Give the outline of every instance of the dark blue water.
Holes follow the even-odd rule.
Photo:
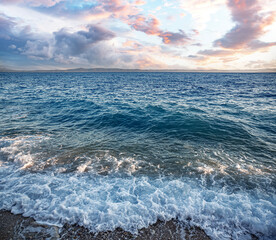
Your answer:
[[[181,221],[202,227],[213,239],[250,239],[253,233],[261,239],[273,239],[276,234],[276,100],[276,74],[271,73],[106,73],[0,73],[0,208],[30,216],[41,222],[59,225],[66,223],[76,223],[84,226],[95,232],[114,229],[119,227],[134,233],[139,229],[155,222],[159,219],[166,220],[177,218]]]

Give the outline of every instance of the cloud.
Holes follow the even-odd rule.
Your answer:
[[[16,49],[16,45],[13,44],[8,47],[11,49]]]
[[[151,57],[148,56],[146,56],[142,58],[137,60],[136,62],[136,66],[140,69],[144,69],[157,68],[161,68],[163,65],[161,63],[157,63],[155,59],[154,61]]]
[[[186,44],[190,39],[184,32],[184,31],[180,30],[177,32],[164,31],[159,28],[160,23],[156,17],[152,16],[148,18],[140,14],[139,15],[135,15],[130,17],[130,19],[128,23],[131,27],[137,31],[140,31],[145,33],[149,35],[155,35],[161,38],[163,42],[163,43],[167,44],[180,45]]]
[[[187,43],[190,39],[184,32],[185,31],[179,30],[179,32],[178,33],[170,32],[165,32],[161,31],[159,35],[162,39],[165,44],[182,45]]]
[[[194,27],[201,31],[206,27],[208,22],[211,18],[211,15],[215,13],[225,4],[226,0],[187,0],[185,1],[181,0],[177,0],[179,3],[179,7],[186,11],[181,13],[181,16],[184,16],[188,14],[191,14],[194,23]]]
[[[139,42],[131,40],[127,40],[121,45],[125,48],[137,50],[138,48],[138,50],[142,48],[142,46]]]
[[[85,66],[89,67],[94,66],[108,67],[116,65],[123,65],[132,61],[130,54],[118,54],[108,42],[111,39],[115,38],[115,34],[108,30],[99,26],[92,25],[88,25],[86,30],[71,32],[67,29],[61,29],[60,31],[54,32],[51,39],[45,39],[29,40],[21,51],[21,54],[25,55],[32,59],[41,60],[52,60],[58,63],[68,65],[72,65],[72,64]]]
[[[126,67],[133,62],[133,57],[129,54],[124,53],[124,54],[119,53],[113,46],[109,44],[105,44],[104,42],[99,42],[91,47],[87,52],[82,55],[83,58],[87,59],[88,63],[96,66],[107,67]]]
[[[52,15],[70,18],[72,17],[77,18],[81,18],[93,20],[102,19],[116,18],[118,19],[127,18],[127,16],[132,14],[136,14],[140,11],[135,4],[128,1],[120,0],[105,0],[83,1],[67,1],[61,0],[63,1],[56,1],[56,3],[50,6],[45,5],[33,6],[36,10],[47,14]]]
[[[241,53],[238,51],[229,50],[221,49],[204,49],[206,50],[201,50],[197,52],[197,55],[190,55],[187,57],[194,61],[199,63],[200,64],[205,63],[218,62],[222,63],[223,62],[228,62],[233,61],[237,59],[236,55]]]
[[[206,56],[219,56],[219,57],[231,55],[234,53],[232,51],[224,50],[201,50],[197,52],[199,53],[198,54]]]
[[[257,49],[267,48],[269,47],[276,46],[276,42],[263,42],[258,40],[254,40],[252,41],[248,44],[249,48],[256,50]]]
[[[251,42],[254,41],[263,34],[265,33],[265,27],[273,23],[274,19],[274,15],[271,13],[267,15],[260,13],[262,9],[260,3],[256,0],[228,0],[228,6],[231,12],[233,21],[237,23],[234,28],[233,28],[220,39],[219,39],[214,42],[214,46],[226,48],[231,49],[240,49],[251,46],[251,48],[254,47],[254,43]],[[260,47],[260,40],[258,46],[255,43],[255,46]],[[268,43],[267,47],[271,46]]]
[[[264,50],[276,45],[276,42],[263,42],[258,39],[265,33],[265,28],[273,23],[274,15],[270,12],[264,12],[260,4],[257,0],[228,0],[227,5],[231,12],[232,20],[237,24],[221,38],[213,42],[215,48],[211,49],[204,50],[200,50],[197,54],[204,57],[198,62],[203,62],[207,64],[218,61],[223,62],[229,62],[234,61],[243,57],[247,55],[252,54],[259,50]],[[200,58],[194,58],[194,60],[198,60]]]
[[[23,55],[26,55],[33,59],[40,60],[47,60],[51,58],[52,56],[52,54],[50,44],[49,42],[40,40],[28,40],[26,43],[25,47],[21,51]]]
[[[31,30],[31,27],[27,25],[23,25],[19,24],[18,23],[15,18],[12,18],[0,13],[0,53],[8,53],[12,50],[19,49],[22,47],[24,47],[26,43],[29,39],[33,39],[34,37]]]
[[[130,17],[130,21],[128,23],[132,28],[138,31],[140,31],[150,35],[159,35],[160,31],[158,26],[160,24],[156,17],[152,17],[147,19],[145,16],[138,14],[140,15],[134,15]]]
[[[72,1],[56,0],[40,0],[36,1],[32,0],[15,0],[9,1],[5,0],[6,3],[12,4],[17,3],[24,4],[40,12],[60,17],[75,18],[83,18],[92,21],[118,19],[122,21],[137,31],[143,32],[149,35],[155,35],[161,38],[164,44],[179,45],[186,44],[190,39],[183,30],[179,30],[178,32],[166,31],[160,29],[160,21],[154,16],[146,16],[141,13],[141,9],[138,7],[146,3],[144,1],[138,0],[132,2],[124,0],[114,0],[76,1]]]
[[[247,68],[255,69],[259,69],[270,70],[274,72],[276,71],[276,60],[271,61],[271,62],[260,60],[254,60],[256,61],[251,61],[248,63],[246,65]]]
[[[38,7],[42,6],[49,7],[53,6],[62,1],[64,0],[2,0],[1,3],[6,4],[24,4],[33,7]]]
[[[16,24],[13,20],[13,19],[6,16],[2,14],[0,14],[0,38],[8,40],[11,38],[11,33],[12,29]]]
[[[30,59],[41,60],[54,61],[65,64],[76,63],[95,64],[99,63],[104,64],[104,60],[106,64],[116,61],[116,57],[111,57],[111,49],[109,45],[104,42],[115,38],[115,34],[112,32],[100,26],[90,25],[86,26],[86,30],[71,32],[67,29],[62,29],[52,34],[44,35],[40,35],[40,33],[34,33],[30,27],[31,26],[22,26],[16,22],[17,21],[4,15],[0,15],[0,51],[1,55],[16,56],[25,56]]]
[[[111,12],[121,12],[127,10],[129,6],[130,5],[126,3],[121,0],[103,0],[100,5],[102,6],[104,10]]]
[[[187,56],[188,60],[193,60],[191,61],[200,62],[206,60],[206,57],[201,55],[189,55]]]
[[[56,51],[58,52],[62,52],[63,55],[70,55],[75,56],[80,54],[86,51],[94,44],[101,41],[108,40],[109,40],[115,37],[114,33],[101,27],[93,25],[89,25],[88,27],[88,31],[80,31],[73,33],[68,32],[65,28],[59,31],[54,33]]]
[[[138,0],[131,2],[123,0],[112,0],[92,1],[70,2],[70,4],[62,0],[42,0],[36,1],[32,0],[26,1],[28,0],[13,0],[9,3],[23,3],[39,11],[47,14],[65,17],[71,17],[84,18],[93,21],[101,19],[118,19],[124,22],[137,31],[143,32],[149,35],[155,35],[161,38],[163,43],[174,45],[182,45],[187,43],[190,39],[181,29],[178,32],[164,31],[160,29],[160,23],[155,16],[146,16],[140,13],[142,11],[138,7],[146,3],[144,1]]]
[[[22,62],[22,57],[26,57],[25,62],[30,62],[35,59],[39,65],[39,61],[47,62],[52,64],[56,63],[56,66],[71,66],[94,67],[126,67],[124,68],[142,67],[157,66],[161,66],[146,53],[153,49],[144,50],[143,46],[139,42],[129,40],[124,43],[122,49],[114,47],[112,42],[110,41],[116,37],[114,33],[100,26],[92,25],[88,25],[85,30],[77,31],[72,32],[68,29],[63,28],[50,35],[44,36],[32,32],[30,26],[20,26],[14,19],[0,15],[1,36],[2,36],[0,50],[3,56],[12,56]]]
[[[137,0],[133,3],[135,3],[135,5],[142,5],[146,4],[146,2],[142,0]]]
[[[174,66],[185,67],[191,67],[197,65],[214,68],[218,67],[223,68],[231,65],[223,63],[232,61],[234,67],[237,62],[244,66],[251,58],[264,60],[273,58],[273,53],[266,52],[269,48],[276,45],[273,39],[274,31],[272,24],[274,17],[271,11],[275,4],[275,0],[194,0],[184,1],[180,0],[170,1],[166,0],[153,3],[149,1],[145,7],[145,0],[0,0],[1,9],[6,15],[0,14],[0,51],[3,61],[17,62],[19,58],[26,61],[25,66],[29,63],[36,64],[48,64],[66,67],[76,66],[91,67],[89,66],[140,68],[158,68]],[[215,39],[213,48],[205,49]],[[175,17],[172,25],[167,16]],[[180,19],[180,14],[186,18]],[[108,26],[110,30],[101,27]],[[266,42],[260,41],[267,38]],[[263,35],[269,30],[269,34]]]
[[[31,61],[26,58],[26,56],[24,53],[27,49],[31,49],[31,47],[28,42],[28,41],[32,42],[37,40],[42,37],[40,33],[34,34],[31,27],[23,24],[25,23],[16,18],[12,18],[7,16],[3,14],[0,14],[0,48],[1,62],[10,68],[14,68],[16,66],[26,66]]]

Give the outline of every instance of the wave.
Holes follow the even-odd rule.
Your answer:
[[[249,239],[251,233],[262,239],[271,239],[276,235],[275,226],[276,207],[275,200],[276,188],[275,143],[275,108],[273,108],[275,93],[274,74],[157,73],[11,73],[1,75],[0,104],[0,170],[0,208],[34,217],[38,222],[59,225],[67,223],[78,224],[95,232],[115,229],[117,227],[135,233],[141,228],[160,220],[176,219],[202,228],[214,239]]]
[[[183,222],[187,221],[191,224],[202,227],[208,235],[216,239],[248,239],[248,234],[254,234],[262,239],[272,239],[276,232],[275,221],[275,213],[276,209],[273,195],[241,191],[234,193],[229,193],[225,189],[207,188],[198,182],[185,178],[171,180],[167,178],[150,179],[149,177],[137,177],[119,178],[108,176],[103,176],[76,174],[27,174],[20,172],[10,172],[5,169],[1,169],[1,179],[0,209],[11,210],[14,214],[23,213],[23,216],[32,216],[40,223],[53,224],[59,226],[68,223],[83,226],[94,232],[113,230],[118,227],[136,234],[138,229],[154,224],[157,220],[168,220],[176,218]]]
[[[248,239],[251,233],[262,239],[272,239],[276,232],[275,221],[276,207],[274,197],[273,184],[261,169],[259,173],[261,177],[260,181],[268,180],[264,183],[266,189],[261,186],[248,187],[226,180],[231,177],[223,166],[205,165],[203,160],[198,164],[196,177],[187,176],[157,175],[137,175],[133,173],[146,163],[141,163],[138,159],[126,158],[118,159],[106,152],[103,158],[97,160],[86,157],[75,158],[76,164],[73,171],[68,171],[69,165],[63,164],[59,165],[57,159],[50,158],[46,161],[40,161],[46,156],[42,154],[41,146],[52,139],[48,136],[24,136],[11,138],[6,137],[1,139],[1,152],[7,161],[2,161],[0,171],[0,209],[11,210],[14,214],[21,213],[25,216],[33,217],[40,223],[62,226],[67,223],[83,226],[94,232],[113,230],[119,227],[134,234],[140,229],[161,220],[177,219],[183,222],[187,222],[191,225],[200,226],[210,236],[214,239]],[[240,170],[241,174],[256,176],[257,169],[240,165],[235,167]],[[220,179],[214,172],[218,171],[226,171]],[[51,160],[52,168],[48,169],[44,163],[50,164]],[[104,173],[100,171],[109,166]],[[255,182],[259,179],[248,178]],[[45,167],[39,169],[36,165]]]

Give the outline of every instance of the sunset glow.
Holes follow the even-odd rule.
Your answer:
[[[269,0],[173,0],[84,0],[80,1],[72,0],[0,0],[0,68],[9,69],[25,70],[83,68],[165,69],[202,70],[235,70],[272,71],[276,69],[276,25],[275,21],[276,13],[276,0]]]

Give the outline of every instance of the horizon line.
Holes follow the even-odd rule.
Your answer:
[[[123,68],[79,68],[57,69],[40,69],[22,70],[5,68],[4,66],[4,68],[0,68],[0,72],[201,72],[228,73],[276,73],[276,69],[260,69],[254,70],[250,69],[236,70],[226,70],[212,69],[208,70],[204,69],[200,70],[201,69],[141,69],[135,68],[131,69]]]

